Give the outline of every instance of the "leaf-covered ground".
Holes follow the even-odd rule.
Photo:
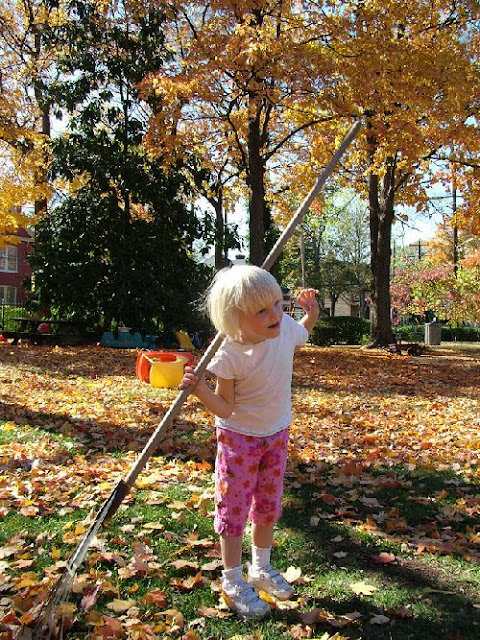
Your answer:
[[[480,635],[480,497],[478,464],[480,455],[479,353],[437,349],[418,358],[357,349],[306,347],[297,354],[294,378],[294,411],[284,517],[279,524],[274,560],[296,585],[298,597],[288,604],[272,602],[273,614],[269,620],[252,626],[241,622],[224,607],[218,592],[219,548],[212,526],[212,470],[215,447],[211,417],[192,397],[112,521],[97,537],[75,580],[71,597],[61,607],[63,638],[104,638],[254,638],[443,639],[477,639]],[[22,624],[30,625],[55,579],[86,530],[102,500],[129,469],[175,397],[175,391],[155,389],[135,378],[136,351],[95,348],[55,348],[0,345],[0,639],[12,639]]]

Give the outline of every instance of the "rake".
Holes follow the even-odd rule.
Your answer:
[[[24,634],[25,628],[21,628],[17,637],[20,640],[29,636],[39,640],[47,640],[56,633],[62,635],[61,629],[56,631],[55,613],[59,604],[68,599],[76,572],[82,563],[92,541],[101,527],[111,519],[134,484],[137,478],[157,448],[164,431],[168,428],[179,413],[190,392],[188,388],[179,392],[176,398],[127,475],[119,481],[103,504],[72,554],[61,574],[50,590],[38,614],[32,634]],[[328,164],[323,171],[262,264],[263,269],[270,270],[287,242],[306,214],[311,204],[322,188],[348,147],[355,138],[361,126],[361,122],[356,122],[348,132]],[[208,364],[224,340],[224,336],[219,332],[210,344],[195,368],[195,375],[200,377],[205,371]]]

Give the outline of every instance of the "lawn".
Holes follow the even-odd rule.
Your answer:
[[[227,610],[219,595],[219,547],[212,525],[214,441],[211,416],[192,397],[109,525],[95,539],[75,579],[71,595],[60,607],[64,639],[265,639],[309,638],[362,640],[477,640],[480,636],[480,497],[479,476],[480,438],[480,351],[451,345],[432,348],[421,357],[399,356],[376,350],[306,347],[297,354],[294,378],[294,409],[283,518],[278,527],[273,560],[296,585],[296,597],[289,603],[272,602],[272,617],[258,624],[245,624]],[[31,624],[42,602],[106,496],[130,467],[176,395],[174,391],[156,389],[135,379],[136,351],[89,347],[59,348],[0,345],[0,640],[12,639],[22,623]]]

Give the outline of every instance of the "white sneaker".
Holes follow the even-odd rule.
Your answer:
[[[251,566],[248,571],[247,581],[257,589],[262,590],[274,596],[280,600],[286,600],[292,597],[294,593],[294,589],[285,579],[280,573],[269,564],[256,571],[254,571]]]
[[[238,613],[242,617],[250,619],[259,619],[264,617],[271,612],[270,606],[263,600],[259,596],[258,592],[248,582],[243,582],[229,589],[228,592],[222,587],[222,593],[225,601],[230,608]]]

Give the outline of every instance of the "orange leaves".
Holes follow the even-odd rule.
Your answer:
[[[300,592],[316,595],[283,603],[270,598],[275,614],[292,638],[322,637],[344,639],[351,628],[367,637],[369,627],[399,623],[416,614],[410,600],[394,604],[390,610],[379,605],[382,599],[381,574],[395,575],[400,569],[422,563],[424,553],[458,556],[475,566],[478,560],[480,506],[473,481],[478,477],[478,391],[480,375],[475,359],[442,352],[413,360],[384,353],[337,347],[328,349],[304,348],[297,354],[294,387],[294,421],[291,428],[290,459],[286,481],[291,491],[286,511],[299,509],[298,527],[317,536],[326,523],[334,529],[325,544],[326,562],[342,577],[345,594],[355,602],[350,611],[317,598],[318,578],[312,568],[290,567],[284,575]],[[27,525],[0,544],[0,569],[3,581],[0,602],[2,624],[17,628],[21,619],[30,622],[72,549],[90,525],[93,509],[132,463],[175,393],[156,391],[134,379],[136,353],[110,353],[93,348],[59,349],[8,347],[0,352],[1,401],[0,444],[0,507],[7,516],[14,511]],[[88,638],[127,638],[147,640],[174,635],[192,640],[211,634],[209,620],[218,625],[233,614],[218,604],[218,571],[221,565],[218,540],[203,526],[213,511],[212,465],[214,457],[213,420],[192,397],[168,436],[172,457],[153,456],[125,501],[132,510],[119,510],[117,517],[97,538],[85,560],[84,572],[74,581],[72,599],[78,608],[61,611],[65,624],[84,625]],[[58,530],[32,534],[26,532],[52,513],[59,518]],[[365,574],[348,578],[349,566],[361,560]],[[310,484],[308,514],[303,519],[303,484]],[[200,603],[188,621],[184,600]],[[38,507],[35,519],[19,510]],[[360,619],[355,609],[365,603]]]
[[[115,640],[124,636],[124,629],[121,621],[116,618],[105,615],[101,615],[97,612],[93,612],[87,616],[87,624],[92,625],[93,629],[92,632],[95,638],[107,640]]]
[[[157,608],[162,609],[167,606],[167,592],[159,589],[155,589],[147,593],[143,601],[146,606],[153,606]]]
[[[304,624],[313,625],[311,624],[325,622],[334,627],[339,628],[343,628],[351,624],[362,615],[356,611],[342,616],[335,616],[324,609],[316,609],[300,615],[301,619]]]
[[[311,517],[310,526],[318,527],[324,519],[352,522],[357,530],[408,545],[418,553],[461,554],[468,562],[479,555],[467,532],[457,525],[474,514],[479,517],[479,510],[461,499],[463,494],[469,495],[468,480],[478,477],[478,413],[478,391],[480,375],[473,359],[447,352],[415,359],[393,357],[383,352],[370,352],[337,348],[331,350],[304,349],[297,355],[295,377],[298,391],[295,395],[293,424],[291,430],[291,470],[295,469],[296,482],[306,482],[320,487],[315,496],[316,513]],[[410,502],[432,508],[441,527],[432,525],[426,512],[421,522],[413,523],[391,502],[390,493],[409,496]],[[450,485],[431,492],[422,489],[422,475],[448,473],[453,471],[459,478]],[[381,554],[372,561],[385,564],[396,561],[389,556]],[[455,489],[462,481],[468,483],[462,491]],[[408,478],[409,474],[418,479],[414,485]],[[457,523],[449,529],[449,523]]]
[[[194,576],[190,576],[184,579],[180,578],[175,578],[170,581],[171,585],[183,591],[187,591],[188,592],[205,585],[202,574],[203,573],[199,572]]]
[[[119,569],[118,573],[121,578],[126,579],[134,576],[145,575],[155,570],[159,567],[156,557],[148,546],[141,543],[136,543],[134,546],[134,554],[129,564],[126,566]]]

